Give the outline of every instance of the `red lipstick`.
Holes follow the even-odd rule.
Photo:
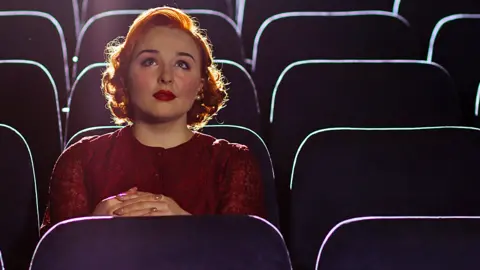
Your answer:
[[[170,101],[176,98],[176,97],[171,91],[165,90],[160,90],[154,94],[153,97],[160,101]]]

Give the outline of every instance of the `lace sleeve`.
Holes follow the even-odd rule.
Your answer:
[[[262,217],[266,217],[265,210],[263,188],[261,176],[258,164],[246,146],[237,146],[234,153],[228,160],[225,170],[225,180],[224,178],[221,189],[222,197],[220,214],[243,214],[254,215]]]
[[[87,200],[87,194],[84,182],[83,162],[82,161],[88,153],[88,149],[86,143],[81,142],[73,145],[62,153],[56,163],[50,181],[50,188],[49,201],[40,231],[42,235],[52,226],[61,221],[75,217],[84,216],[89,214],[89,208]]]

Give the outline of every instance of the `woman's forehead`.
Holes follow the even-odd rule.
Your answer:
[[[135,47],[134,52],[135,53],[145,50],[170,51],[181,51],[190,53],[199,56],[200,52],[198,47],[195,41],[192,36],[185,31],[180,29],[171,27],[163,26],[155,26],[145,31],[139,38]]]

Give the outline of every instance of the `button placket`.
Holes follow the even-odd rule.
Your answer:
[[[158,158],[159,156],[157,171],[154,175],[157,180],[161,180],[160,168],[161,166],[160,167],[161,162],[160,161],[163,155],[164,155],[164,151],[160,150],[157,153]]]

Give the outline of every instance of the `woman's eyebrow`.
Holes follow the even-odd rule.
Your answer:
[[[195,62],[196,62],[194,57],[190,54],[186,52],[178,52],[177,55],[181,56],[185,56],[189,57]]]
[[[141,51],[135,56],[137,57],[142,54],[145,53],[159,53],[159,52],[158,50],[150,49],[146,49]]]
[[[135,56],[137,57],[144,53],[154,53],[158,54],[159,52],[158,50],[152,49],[146,49],[141,51]],[[185,52],[178,52],[177,55],[182,56],[190,57],[194,62],[196,62],[195,58],[189,53]]]

